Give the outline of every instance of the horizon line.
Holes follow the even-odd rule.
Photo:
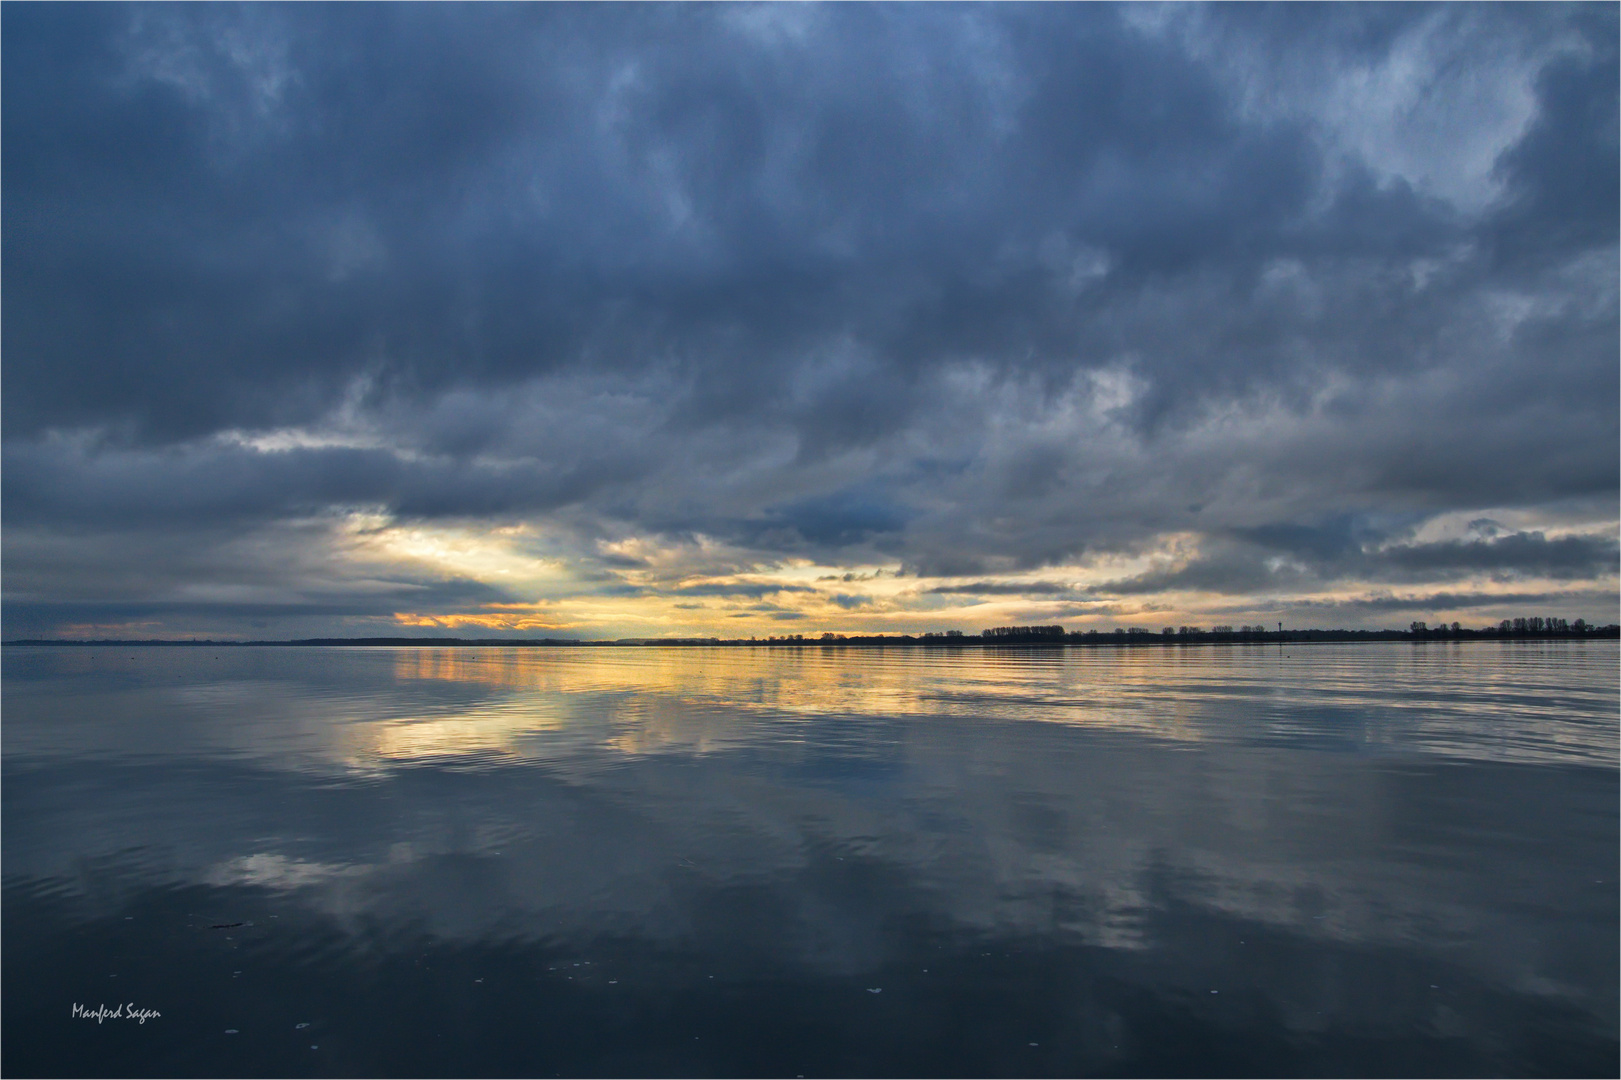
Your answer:
[[[461,646],[482,647],[807,646],[884,644],[941,647],[1028,645],[1121,645],[1306,643],[1312,641],[1401,640],[1480,640],[1621,638],[1621,623],[1553,629],[1417,627],[1402,629],[1301,628],[1278,630],[1210,630],[1191,628],[1176,633],[1131,629],[1046,632],[1033,626],[1029,632],[977,634],[930,632],[915,634],[844,634],[835,632],[743,638],[723,638],[699,635],[626,637],[616,639],[362,636],[279,639],[148,638],[143,639],[28,638],[0,641],[0,646],[215,646],[228,647]]]

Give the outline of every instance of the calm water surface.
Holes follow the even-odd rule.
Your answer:
[[[8,648],[3,655],[3,1070],[9,1075],[1605,1075],[1618,1073],[1618,651],[1615,643],[1481,643],[1052,650]],[[74,1005],[158,1011],[140,1021],[73,1017]]]

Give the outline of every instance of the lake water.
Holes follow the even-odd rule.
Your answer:
[[[1615,642],[1438,643],[1008,650],[664,648],[424,649],[11,647],[3,655],[3,1062],[6,1075],[538,1075],[543,1076],[1616,1075],[1618,1071],[1618,650]]]

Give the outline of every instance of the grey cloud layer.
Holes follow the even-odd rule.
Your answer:
[[[562,514],[583,539],[626,532],[717,537],[742,549],[974,576],[1140,547],[1169,532],[1199,532],[1259,576],[1262,530],[1314,530],[1496,508],[1578,507],[1588,523],[1614,520],[1617,476],[1617,19],[1613,6],[1140,9],[1136,7],[546,7],[8,7],[4,12],[5,508],[30,530],[126,534],[206,525],[252,533],[289,516],[368,506],[406,518],[505,521]],[[1558,539],[1384,558],[1381,572],[1440,581],[1459,568],[1613,573],[1613,549],[1580,552]],[[1337,553],[1301,550],[1320,578],[1348,573]],[[306,441],[266,453],[255,434],[292,428]]]

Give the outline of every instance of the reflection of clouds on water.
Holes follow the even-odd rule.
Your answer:
[[[697,773],[681,757],[664,757],[584,783],[521,765],[472,774],[418,767],[335,792],[306,819],[287,820],[286,852],[314,847],[329,854],[230,853],[248,822],[278,814],[269,804],[303,795],[282,772],[224,822],[189,812],[217,796],[208,791],[132,791],[129,819],[149,824],[155,799],[183,796],[162,830],[171,842],[162,869],[184,879],[183,863],[197,858],[194,880],[278,889],[339,919],[411,923],[444,937],[586,939],[606,933],[712,948],[741,941],[785,960],[832,972],[858,972],[883,962],[883,928],[896,919],[918,918],[973,934],[1064,940],[1116,949],[1163,950],[1183,910],[1347,946],[1433,946],[1508,985],[1591,989],[1592,943],[1578,932],[1583,901],[1574,869],[1548,854],[1504,858],[1495,841],[1471,850],[1472,809],[1506,789],[1519,793],[1518,823],[1487,823],[1532,844],[1550,820],[1580,818],[1614,790],[1586,775],[1538,783],[1513,766],[1473,775],[1438,803],[1424,792],[1434,778],[1418,767],[1398,776],[1342,754],[1279,762],[1261,751],[1233,749],[1215,761],[1177,754],[1175,761],[1132,741],[1064,754],[1051,728],[1011,724],[996,750],[980,754],[949,727],[910,732],[901,759],[850,784],[791,780],[802,761],[719,760]],[[1360,832],[1286,800],[1289,789],[1380,810]],[[1427,836],[1414,833],[1402,805],[1432,814]]]
[[[8,753],[39,756],[231,755],[279,768],[389,768],[403,761],[506,754],[554,765],[611,749],[630,754],[699,752],[790,743],[827,743],[831,718],[867,723],[848,737],[865,745],[872,723],[904,717],[1049,723],[1178,743],[1242,742],[1360,753],[1422,754],[1476,760],[1616,764],[1615,651],[1604,643],[1453,643],[1235,648],[1181,647],[1052,651],[691,648],[387,649],[139,650],[139,664],[111,650],[14,650],[7,656]],[[38,667],[51,692],[13,677],[18,665]]]
[[[49,678],[8,686],[8,728],[28,750],[7,753],[7,876],[86,879],[84,866],[125,853],[118,875],[269,890],[348,922],[412,923],[449,939],[587,940],[606,934],[766,955],[829,972],[861,973],[883,962],[887,928],[911,920],[967,934],[1069,942],[1148,956],[1206,948],[1179,936],[1208,921],[1346,947],[1430,950],[1511,988],[1613,1005],[1613,899],[1614,863],[1615,771],[1580,739],[1550,740],[1547,731],[1614,730],[1613,647],[1518,683],[1496,663],[1439,656],[1446,678],[1424,683],[1412,650],[1396,653],[1385,677],[1354,689],[1376,651],[1327,650],[1311,665],[1268,685],[1261,656],[1206,652],[1153,664],[1119,655],[956,658],[703,650],[373,652],[325,675],[296,665],[175,687],[161,680],[62,699]],[[108,741],[101,756],[70,760],[61,731]],[[101,710],[56,733],[39,729],[66,708]],[[1554,681],[1565,717],[1526,706]],[[1485,719],[1456,703],[1500,703]],[[840,707],[808,713],[818,694]]]
[[[293,859],[277,854],[262,853],[229,859],[210,867],[200,878],[207,884],[217,886],[245,885],[279,890],[304,889],[324,885],[338,878],[355,876],[366,872],[366,868],[354,865]]]

